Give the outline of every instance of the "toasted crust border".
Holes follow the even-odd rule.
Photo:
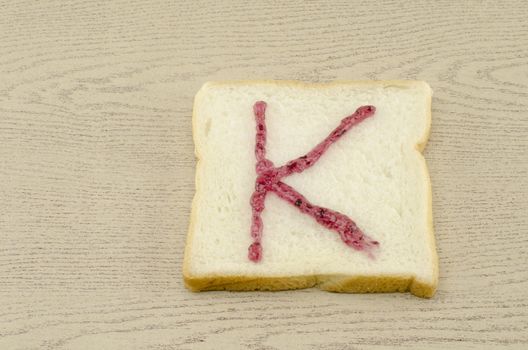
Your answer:
[[[431,255],[433,259],[433,277],[432,282],[422,281],[411,275],[383,275],[375,276],[353,275],[326,275],[276,276],[257,277],[248,275],[215,275],[193,276],[190,271],[189,266],[191,241],[194,234],[196,206],[201,193],[200,186],[201,182],[199,170],[195,174],[195,186],[196,190],[192,204],[189,227],[185,249],[183,267],[183,276],[186,287],[192,291],[203,291],[220,290],[243,291],[265,290],[272,291],[317,287],[322,290],[334,292],[361,293],[396,292],[405,292],[409,291],[415,296],[429,298],[435,294],[437,288],[439,276],[438,259],[433,224],[431,183],[429,173],[425,159],[422,154],[430,135],[432,91],[427,82],[408,80],[364,81],[337,81],[329,83],[308,83],[297,81],[256,80],[238,80],[236,81],[220,81],[206,82],[197,93],[194,100],[192,119],[193,138],[195,146],[195,155],[197,159],[196,169],[200,168],[202,160],[197,148],[196,136],[197,132],[196,114],[197,106],[202,97],[202,93],[209,87],[215,85],[224,85],[265,84],[306,88],[324,88],[340,85],[367,87],[392,87],[405,88],[420,85],[428,90],[426,113],[426,127],[422,136],[416,144],[416,149],[420,155],[427,188],[427,216],[429,232]]]

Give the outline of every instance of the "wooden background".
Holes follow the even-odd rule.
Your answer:
[[[316,2],[142,1],[7,1],[0,4],[0,350],[21,349],[336,349],[513,348],[528,349],[528,3],[524,1],[355,1]],[[322,82],[338,79],[425,79],[434,89],[432,135],[425,153],[432,176],[435,223],[441,274],[439,289],[433,300],[424,300],[405,294],[343,295],[311,290],[271,293],[191,293],[182,286],[181,267],[193,188],[194,160],[191,133],[191,112],[194,93],[209,79],[293,79]]]

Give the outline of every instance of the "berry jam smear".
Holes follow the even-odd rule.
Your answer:
[[[288,162],[284,166],[276,167],[266,156],[266,139],[267,131],[265,121],[266,102],[259,101],[254,104],[253,110],[256,120],[256,141],[255,150],[257,178],[255,184],[255,190],[251,197],[250,202],[252,209],[251,235],[253,242],[248,249],[248,258],[255,263],[262,259],[262,239],[263,225],[261,214],[265,207],[265,199],[268,193],[272,192],[295,207],[301,212],[310,216],[327,229],[337,232],[344,243],[358,251],[363,251],[372,257],[371,250],[380,244],[364,234],[355,222],[345,215],[336,211],[313,204],[293,188],[280,180],[294,173],[300,173],[314,165],[327,150],[333,144],[350,129],[375,113],[375,107],[369,105],[360,107],[351,115],[343,119],[340,124],[321,142],[305,155]]]

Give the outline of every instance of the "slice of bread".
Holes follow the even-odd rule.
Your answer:
[[[341,82],[327,84],[309,84],[279,81],[207,82],[196,95],[193,116],[193,133],[197,158],[196,187],[185,254],[183,272],[186,286],[193,291],[208,290],[279,290],[312,287],[338,292],[380,292],[409,291],[417,296],[430,297],[435,293],[438,280],[438,265],[432,221],[431,186],[425,161],[421,153],[428,139],[431,115],[431,89],[426,83],[417,81]],[[262,259],[255,263],[248,258],[248,248],[253,242],[250,232],[252,213],[250,203],[257,175],[255,165],[256,121],[253,106],[258,101],[266,101],[265,121],[267,129],[266,157],[278,167],[307,153],[360,106],[371,105],[375,107],[374,115],[358,123],[331,145],[315,164],[301,173],[294,173],[280,180],[294,188],[311,202],[343,214],[352,219],[365,234],[380,243],[369,255],[345,245],[338,233],[327,228],[272,192],[267,194],[262,215]]]

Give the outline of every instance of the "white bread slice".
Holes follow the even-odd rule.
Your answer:
[[[196,187],[185,253],[183,272],[185,284],[190,290],[277,290],[312,287],[338,292],[378,292],[409,291],[417,296],[430,297],[435,293],[438,280],[438,264],[432,222],[431,185],[425,161],[421,153],[428,139],[431,115],[431,89],[426,83],[417,81],[339,82],[328,84],[309,84],[280,81],[207,82],[196,95],[193,114],[193,134],[197,159]],[[267,196],[263,213],[262,261],[255,263],[249,260],[247,250],[252,241],[250,234],[251,216],[250,200],[256,177],[254,148],[255,144],[255,120],[252,104],[260,100],[266,101],[267,156],[277,167],[307,153],[339,124],[341,120],[363,105],[376,106],[376,114],[352,128],[327,151],[313,167],[283,179],[312,202],[348,215],[367,235],[380,242],[373,258],[344,244],[337,233],[327,229],[272,193]]]

